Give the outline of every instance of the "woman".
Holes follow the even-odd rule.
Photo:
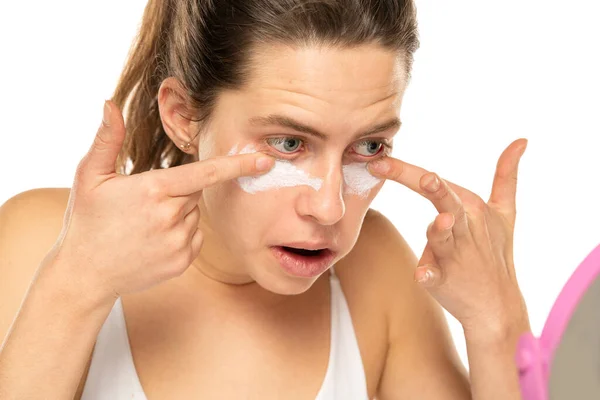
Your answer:
[[[0,353],[0,398],[166,399],[181,398],[234,399],[519,399],[513,355],[518,335],[529,330],[527,313],[515,277],[512,253],[517,167],[527,140],[517,139],[501,154],[488,203],[471,192],[421,168],[390,157],[393,138],[400,126],[400,107],[418,44],[415,11],[411,1],[318,1],[244,0],[221,2],[193,0],[149,1],[140,32],[91,148],[80,163],[70,191],[35,190],[17,195],[2,206],[2,279],[16,281],[36,269],[22,303],[23,293],[2,294],[0,313],[3,343]],[[408,187],[432,202],[440,213],[427,230],[428,244],[418,260],[394,226],[369,206],[387,178]],[[458,319],[464,328],[470,367],[469,379],[453,347],[440,305]],[[31,238],[7,233],[24,231],[31,214],[53,226]],[[36,262],[30,254],[44,254]]]

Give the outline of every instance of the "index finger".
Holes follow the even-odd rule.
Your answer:
[[[243,176],[249,176],[266,173],[274,164],[273,158],[260,153],[251,153],[249,154],[238,154],[234,155],[220,156],[165,169],[155,170],[159,175],[158,178],[164,183],[167,189],[167,194],[172,197],[191,195],[215,184]]]
[[[429,197],[422,189],[420,185],[420,180],[422,176],[431,172],[423,168],[389,156],[388,156],[369,163],[369,171],[380,177],[393,180],[426,197]],[[468,190],[445,179],[444,180],[456,194],[466,199],[472,199],[476,195]],[[378,163],[382,162],[389,167],[387,171],[381,172],[377,169],[375,169],[374,163]]]

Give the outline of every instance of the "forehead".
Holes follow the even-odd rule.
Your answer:
[[[253,57],[250,61],[250,69],[245,86],[237,90],[225,90],[220,93],[211,120],[220,126],[219,132],[231,132],[230,136],[219,133],[221,139],[246,133],[267,134],[296,133],[294,129],[282,129],[281,125],[257,126],[251,122],[257,118],[273,115],[285,116],[327,136],[332,141],[346,144],[350,140],[398,118],[406,81],[403,60],[398,55],[374,45],[359,46],[352,48],[311,47],[293,48],[281,45],[264,46],[252,51]]]
[[[278,44],[276,45],[263,45],[256,47],[252,54],[250,78],[246,87],[247,91],[256,95],[261,93],[261,97],[270,95],[274,97],[293,97],[309,102],[346,107],[353,109],[369,107],[381,101],[398,106],[403,92],[406,79],[403,60],[399,55],[374,44],[364,45],[348,48],[340,48],[317,46],[295,48]]]

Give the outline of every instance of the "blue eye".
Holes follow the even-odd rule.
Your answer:
[[[298,138],[292,137],[284,137],[282,138],[273,138],[267,139],[267,142],[281,152],[290,154],[294,152],[301,146],[302,140]]]
[[[355,150],[357,153],[363,156],[369,157],[378,154],[381,149],[384,145],[384,144],[378,141],[368,140],[366,140],[361,142],[356,145],[355,149],[359,147],[364,147],[367,153],[365,154],[364,154],[357,150]]]

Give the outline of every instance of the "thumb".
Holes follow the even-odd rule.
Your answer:
[[[108,175],[116,172],[116,161],[122,147],[125,136],[125,130],[124,121],[121,112],[110,100],[106,100],[104,106],[102,123],[96,134],[94,141],[86,156],[85,168],[86,172],[98,175]]]

